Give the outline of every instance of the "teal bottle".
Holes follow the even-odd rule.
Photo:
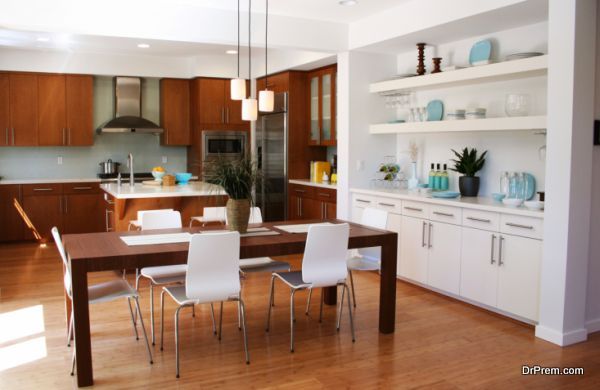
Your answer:
[[[434,180],[435,176],[434,163],[431,163],[431,170],[429,171],[428,182],[428,187],[432,189],[434,188]]]
[[[436,191],[440,190],[441,186],[441,177],[440,164],[438,163],[436,167],[434,178],[433,190]]]
[[[447,191],[449,187],[449,177],[446,164],[444,164],[443,167],[443,172],[441,172],[440,177],[440,190],[445,191]]]

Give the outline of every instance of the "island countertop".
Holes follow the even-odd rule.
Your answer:
[[[226,195],[223,189],[216,185],[204,182],[191,182],[185,185],[165,186],[155,186],[136,183],[132,188],[128,183],[124,183],[120,186],[115,183],[102,184],[100,188],[116,199],[133,199],[156,198],[194,197],[205,196],[215,196]]]

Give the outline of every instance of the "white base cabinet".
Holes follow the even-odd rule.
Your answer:
[[[460,286],[461,252],[461,238],[462,234],[460,226],[443,223],[431,222],[429,226],[428,248],[429,246],[428,275],[427,284],[439,289],[458,295]]]
[[[497,233],[471,228],[462,227],[460,295],[468,299],[482,303],[489,306],[495,307],[497,303],[498,277],[498,267],[495,258],[495,252],[499,241]]]
[[[397,271],[398,275],[422,283],[427,283],[428,261],[427,231],[428,227],[428,222],[424,219],[402,216],[400,240],[401,243],[400,248]]]

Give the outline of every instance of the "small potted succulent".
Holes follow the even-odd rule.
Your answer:
[[[485,158],[487,151],[484,152],[478,157],[477,149],[473,148],[470,150],[466,147],[459,153],[452,149],[452,151],[457,158],[452,160],[454,163],[454,168],[450,168],[450,169],[463,175],[464,176],[459,177],[459,189],[461,196],[470,197],[474,197],[478,195],[480,180],[480,178],[475,174],[482,169],[485,163]]]

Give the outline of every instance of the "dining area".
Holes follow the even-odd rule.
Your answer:
[[[55,234],[56,244],[64,263],[65,301],[68,345],[73,349],[71,374],[75,376],[78,387],[94,385],[94,376],[105,364],[98,362],[92,349],[94,323],[90,317],[91,303],[127,298],[136,342],[124,339],[140,355],[153,371],[158,363],[172,367],[173,361],[162,357],[175,351],[175,381],[204,368],[188,360],[184,354],[224,343],[236,350],[237,368],[249,370],[264,363],[264,355],[295,354],[308,346],[309,350],[319,349],[322,341],[318,334],[303,328],[307,325],[320,333],[327,329],[338,334],[340,344],[354,345],[360,342],[358,325],[353,317],[356,313],[353,284],[348,275],[348,252],[360,248],[381,247],[378,315],[367,319],[383,334],[393,333],[395,326],[397,234],[382,229],[339,220],[287,221],[263,223],[259,209],[250,213],[248,229],[243,233],[229,230],[225,212],[222,220],[201,221],[184,228],[178,211],[154,210],[142,213],[140,230],[81,234]],[[88,282],[96,273],[113,273],[109,280],[96,285]],[[288,348],[268,348],[272,340],[279,340],[287,337]],[[193,340],[189,341],[190,321],[194,332]],[[280,260],[282,256],[291,256],[292,262]],[[295,325],[301,329],[295,341]],[[314,288],[315,299],[310,308]],[[118,327],[128,327],[124,322]]]

